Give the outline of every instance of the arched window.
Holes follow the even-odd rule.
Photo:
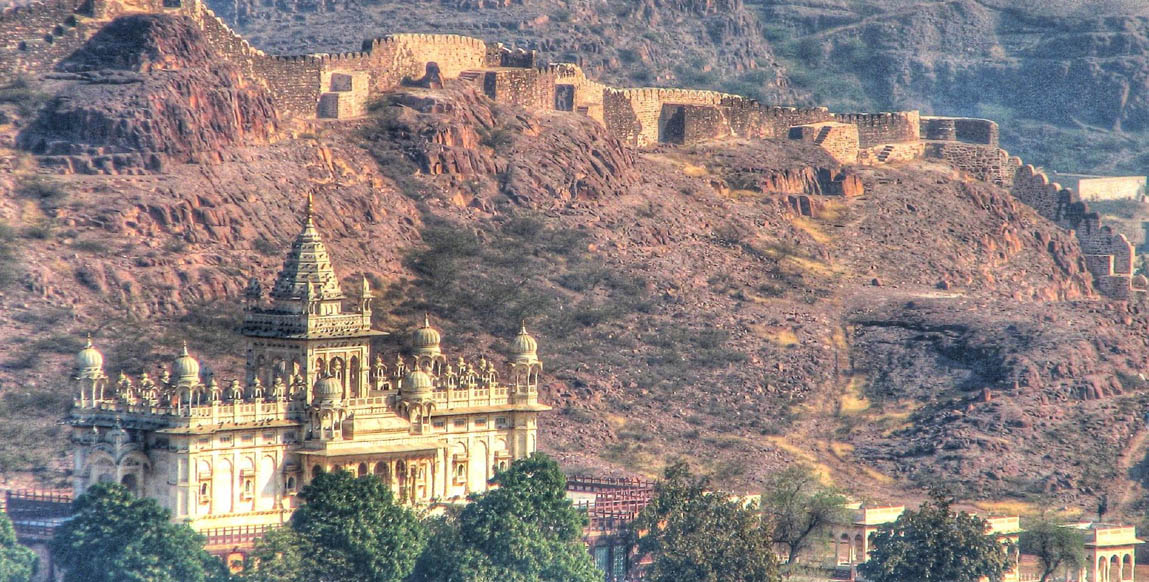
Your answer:
[[[319,465],[318,464],[313,467],[312,472],[312,477],[313,479],[317,477],[324,472],[323,468]]]
[[[296,487],[296,478],[293,476],[288,476],[286,480],[286,490],[289,492],[294,492]]]
[[[466,465],[462,463],[456,464],[455,475],[456,479],[460,481],[464,481],[466,477]]]
[[[368,467],[366,463],[359,463],[357,475],[359,477],[363,477],[368,475]]]

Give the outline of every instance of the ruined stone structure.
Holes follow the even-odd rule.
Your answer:
[[[345,296],[309,210],[307,219],[266,299],[260,282],[253,279],[246,292],[246,314],[243,326],[246,379],[220,382],[193,357],[187,345],[172,364],[136,378],[106,376],[102,356],[91,342],[76,357],[75,401],[70,420],[74,450],[74,492],[78,495],[94,482],[113,481],[154,499],[213,540],[215,532],[282,524],[296,507],[298,490],[320,472],[338,470],[381,477],[403,502],[417,504],[463,500],[469,493],[485,491],[494,472],[535,451],[538,413],[550,409],[537,400],[541,369],[536,340],[524,329],[512,340],[506,373],[489,360],[451,360],[442,352],[440,335],[427,320],[412,334],[410,354],[386,356],[372,351],[371,304],[372,292],[365,279],[354,300]]]

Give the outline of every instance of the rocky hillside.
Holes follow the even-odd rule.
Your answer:
[[[119,19],[57,71],[4,90],[0,172],[0,302],[8,316],[0,321],[0,475],[10,481],[60,482],[68,464],[59,420],[69,405],[68,360],[88,331],[106,352],[109,371],[148,369],[173,357],[182,340],[223,379],[236,374],[238,303],[247,276],[271,279],[296,229],[306,193],[315,193],[317,221],[345,284],[367,275],[382,292],[374,313],[395,349],[424,310],[442,327],[448,350],[496,356],[523,317],[537,333],[547,374],[544,398],[557,409],[544,419],[542,445],[573,470],[653,474],[667,459],[682,455],[729,486],[751,489],[784,463],[802,459],[860,494],[884,497],[943,480],[975,499],[1048,495],[1075,502],[1125,487],[1126,442],[1142,428],[1149,320],[1144,304],[1106,304],[1095,296],[1076,240],[997,188],[963,178],[947,167],[920,163],[844,169],[819,147],[792,141],[726,141],[691,147],[629,148],[583,116],[499,107],[464,84],[390,92],[361,121],[285,122],[263,106],[265,95],[222,66],[190,25],[174,16]],[[850,197],[821,195],[834,176],[851,183]],[[74,119],[93,130],[69,134],[59,120]],[[91,163],[103,173],[73,173],[78,163]],[[132,164],[151,155],[163,157],[160,165]],[[121,78],[122,86],[92,81]]]
[[[1127,0],[1087,1],[950,0],[934,2],[895,0],[743,0],[716,1],[606,0],[469,0],[413,3],[382,0],[303,0],[274,2],[209,2],[213,9],[264,48],[278,52],[357,50],[360,38],[404,31],[451,32],[538,49],[546,59],[579,62],[594,76],[615,84],[713,88],[787,104],[828,106],[837,111],[876,111],[920,108],[925,113],[993,118],[1004,125],[1003,146],[1030,162],[1067,172],[1149,174],[1149,160],[1139,153],[1149,141],[1149,31],[1144,3]]]

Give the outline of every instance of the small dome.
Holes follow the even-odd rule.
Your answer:
[[[423,325],[415,330],[412,335],[412,345],[416,355],[437,355],[441,353],[440,348],[441,337],[439,332],[430,326],[429,317],[425,315],[425,320]]]
[[[343,391],[341,382],[335,376],[327,376],[317,381],[314,387],[314,400],[319,401],[338,401],[342,400]]]
[[[94,348],[89,335],[85,346],[76,356],[75,361],[76,369],[81,377],[87,377],[102,374],[103,356],[98,350]]]
[[[197,360],[189,355],[186,342],[183,346],[181,354],[175,361],[173,365],[173,374],[178,384],[195,384],[199,382],[200,366]]]
[[[526,331],[525,321],[519,333],[512,342],[510,348],[512,359],[516,362],[532,362],[537,361],[537,340]]]
[[[403,397],[406,398],[429,395],[433,390],[433,380],[431,376],[424,371],[416,369],[411,371],[403,380],[401,390]]]

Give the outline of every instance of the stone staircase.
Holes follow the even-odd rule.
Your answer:
[[[813,142],[816,145],[822,145],[829,136],[833,128],[827,125],[822,127]]]
[[[460,73],[459,79],[465,83],[476,84],[481,78],[484,72],[476,70],[468,70]]]
[[[887,161],[893,152],[895,148],[893,145],[886,145],[877,156],[877,161],[883,163]]]

